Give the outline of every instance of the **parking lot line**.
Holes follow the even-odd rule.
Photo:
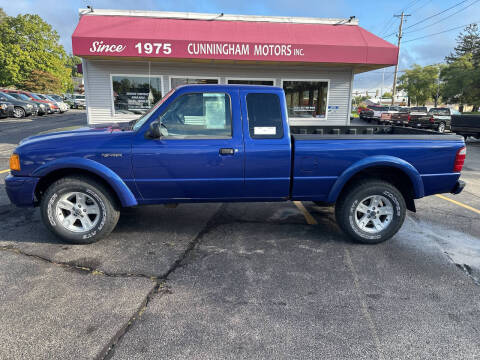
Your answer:
[[[304,216],[308,224],[313,225],[317,225],[318,223],[311,214],[310,214],[301,201],[294,201],[294,203],[296,206]]]
[[[442,195],[438,194],[434,196],[436,196],[442,199],[450,202],[457,205],[474,212],[478,214],[480,214],[480,210],[479,210],[468,205],[462,203],[458,201],[454,200]]]
[[[4,170],[0,170],[0,174],[5,173],[10,171],[10,169],[6,169]]]

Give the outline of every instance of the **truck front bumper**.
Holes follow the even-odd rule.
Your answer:
[[[463,191],[464,188],[466,184],[465,182],[461,180],[457,180],[457,182],[454,187],[451,191],[452,194],[458,194]]]
[[[30,177],[21,177],[10,175],[8,175],[5,180],[5,185],[7,194],[10,200],[14,205],[21,206],[34,206],[35,202],[35,198],[34,194],[35,188],[40,178]]]

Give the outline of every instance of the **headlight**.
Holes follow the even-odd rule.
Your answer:
[[[43,104],[39,104],[40,109],[41,108],[45,108],[45,105]]]
[[[7,104],[2,104],[1,103],[0,108],[4,110],[7,109],[8,105],[7,107]]]
[[[31,108],[33,106],[31,104],[27,104],[26,106],[27,108]]]

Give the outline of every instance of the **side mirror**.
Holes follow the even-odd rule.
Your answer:
[[[159,138],[161,137],[160,124],[158,121],[155,121],[150,124],[150,128],[148,133],[148,137],[153,138]]]
[[[152,138],[156,138],[167,137],[168,135],[168,131],[166,127],[158,121],[155,121],[150,124],[150,128],[148,133],[148,137]]]

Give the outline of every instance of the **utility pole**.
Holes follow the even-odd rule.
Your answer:
[[[381,98],[382,100],[383,94],[384,82],[385,68],[383,69],[382,78],[382,85],[380,93],[380,106],[382,102]]]
[[[396,92],[396,85],[398,68],[398,64],[400,52],[400,48],[402,36],[402,29],[405,16],[406,17],[410,16],[410,14],[406,14],[402,11],[403,12],[399,15],[394,15],[394,17],[400,17],[399,31],[398,36],[398,45],[397,43],[398,51],[398,56],[397,63],[395,67],[394,77],[393,81],[392,98],[391,105],[394,105],[394,103]]]

